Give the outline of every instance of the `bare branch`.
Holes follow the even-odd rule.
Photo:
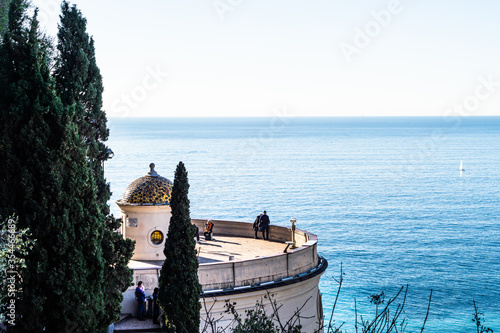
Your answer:
[[[429,313],[430,306],[431,302],[432,294],[432,290],[431,288],[429,299],[428,306],[425,318],[421,331],[421,333],[424,331],[425,324],[427,320]]]
[[[339,285],[336,296],[334,304],[332,309],[331,316],[329,321],[328,330],[330,330],[334,313],[337,302],[340,292],[343,280],[342,262],[341,261],[340,277],[338,281]]]

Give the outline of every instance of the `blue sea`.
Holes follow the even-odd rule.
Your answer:
[[[121,197],[128,184],[149,171],[148,165],[154,161],[158,174],[173,180],[177,163],[183,160],[189,173],[191,217],[251,221],[266,208],[272,224],[288,226],[290,217],[296,217],[298,227],[319,235],[319,253],[329,261],[329,267],[321,280],[325,318],[329,320],[338,287],[337,281],[342,267],[344,281],[332,320],[348,332],[355,332],[354,300],[359,318],[374,318],[375,306],[370,303],[370,295],[386,293],[385,302],[402,287],[409,285],[403,317],[408,319],[407,332],[419,332],[425,317],[431,288],[432,298],[425,332],[475,332],[473,299],[484,314],[484,325],[500,333],[500,117],[387,117],[323,118],[275,117],[271,118],[130,118],[109,119],[110,137],[108,144],[116,156],[105,164],[106,176],[113,192],[110,204],[116,216],[119,211],[114,202]],[[465,171],[458,171],[461,160]]]

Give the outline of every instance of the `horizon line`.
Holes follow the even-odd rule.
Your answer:
[[[340,115],[336,116],[328,115],[330,116],[318,115],[283,115],[255,116],[247,115],[245,116],[107,116],[108,119],[128,119],[132,118],[136,119],[153,118],[167,118],[174,119],[205,118],[209,119],[224,118],[270,118],[282,117],[285,118],[469,118],[492,117],[500,117],[500,115],[465,115],[467,116],[459,115],[380,115],[352,116]]]

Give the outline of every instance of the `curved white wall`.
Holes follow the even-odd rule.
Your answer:
[[[303,327],[301,332],[316,332],[322,323],[323,319],[321,300],[318,286],[320,274],[309,279],[292,284],[274,288],[245,293],[215,297],[206,296],[204,302],[202,298],[201,322],[200,333],[208,318],[218,319],[217,323],[217,327],[225,327],[230,325],[234,315],[225,312],[225,300],[236,303],[235,308],[239,315],[245,318],[245,310],[254,309],[257,301],[262,302],[265,306],[266,315],[274,313],[267,295],[271,295],[272,299],[276,301],[279,308],[278,313],[282,323],[286,323],[299,309],[301,318],[300,323]]]

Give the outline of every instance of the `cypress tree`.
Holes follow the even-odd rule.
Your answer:
[[[8,10],[10,2],[10,0],[4,0],[0,1],[0,40],[2,40],[4,34],[7,27],[8,17]]]
[[[75,121],[78,125],[79,132],[88,145],[88,157],[92,164],[101,164],[109,158],[109,148],[103,143],[108,139],[109,133],[106,115],[102,108],[102,96],[103,90],[102,77],[98,68],[95,55],[94,41],[85,30],[87,22],[75,5],[70,6],[67,1],[62,1],[58,38],[56,62],[54,74],[56,81],[56,88],[64,105],[76,105]],[[95,174],[100,173],[102,170],[93,165]],[[107,192],[102,187],[99,191]],[[106,192],[100,195],[105,196]]]
[[[48,66],[49,56],[48,43],[40,38],[38,31],[37,10],[30,21],[26,16],[27,3],[23,0],[12,0],[9,15],[9,25],[0,49],[0,122],[1,126],[0,155],[3,164],[0,170],[0,213],[4,217],[14,213],[19,217],[19,228],[29,227],[36,244],[26,257],[26,268],[21,271],[21,278],[17,282],[19,291],[16,295],[16,325],[10,330],[21,332],[95,332],[99,325],[99,315],[104,309],[102,292],[95,288],[103,281],[104,267],[101,247],[103,228],[93,213],[100,210],[96,199],[97,193],[92,171],[88,166],[86,154],[87,148],[69,114],[74,114],[63,106],[55,91],[54,83]]]
[[[106,123],[107,121],[105,113],[102,109],[102,94],[103,90],[102,77],[96,62],[94,42],[86,31],[86,20],[75,6],[70,6],[68,2],[64,1],[61,6],[61,11],[57,47],[58,51],[54,74],[57,89],[64,105],[74,109],[73,120],[77,125],[78,134],[84,139],[87,148],[87,160],[92,170],[97,190],[97,201],[100,209],[94,213],[104,227],[104,234],[102,246],[105,264],[104,283],[95,287],[101,289],[104,296],[105,308],[101,315],[101,327],[105,327],[118,318],[123,293],[132,282],[132,272],[128,267],[128,263],[133,253],[133,242],[114,232],[120,227],[121,221],[110,215],[109,207],[107,203],[111,195],[110,188],[104,176],[104,162],[110,157],[110,150],[105,144],[109,134]]]
[[[183,163],[179,162],[175,174],[171,203],[171,210],[172,214],[164,250],[166,258],[162,267],[159,283],[159,301],[167,319],[167,324],[171,330],[190,333],[199,332],[200,316],[201,305],[200,300],[201,287],[198,281],[198,262],[195,247],[195,227],[191,224],[190,211],[190,203],[188,197],[189,186],[187,172]]]

